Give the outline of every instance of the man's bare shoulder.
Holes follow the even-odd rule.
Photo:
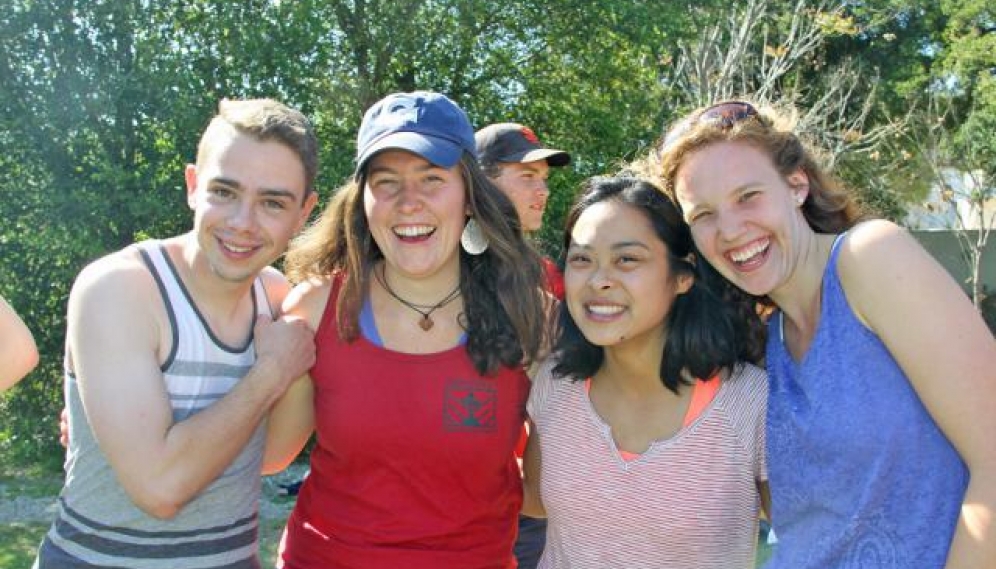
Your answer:
[[[83,268],[77,277],[73,287],[73,293],[90,293],[105,289],[118,290],[125,288],[137,286],[155,286],[154,280],[137,247],[131,246],[126,248],[113,252],[95,260]]]
[[[69,297],[69,317],[91,321],[132,325],[144,321],[157,325],[166,318],[158,285],[137,247],[131,246],[97,259],[85,267],[76,278]]]
[[[82,355],[100,353],[110,345],[132,354],[147,353],[149,357],[161,359],[169,347],[169,319],[154,276],[144,262],[138,249],[133,246],[109,254],[92,262],[81,271],[74,284],[70,294],[67,313],[67,336],[71,368],[75,366]]]

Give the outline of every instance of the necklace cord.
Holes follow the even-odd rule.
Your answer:
[[[447,305],[457,298],[460,294],[460,283],[458,282],[455,288],[442,299],[436,303],[431,305],[424,305],[411,302],[398,295],[388,284],[382,268],[382,271],[374,270],[375,277],[379,283],[389,295],[402,304],[423,316],[418,325],[427,332],[435,324],[430,315],[435,311]]]

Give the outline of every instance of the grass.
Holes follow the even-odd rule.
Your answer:
[[[26,569],[31,567],[38,547],[50,525],[50,521],[15,521],[6,523],[0,522],[0,569]],[[25,469],[15,469],[0,465],[0,504],[18,497],[27,498],[54,498],[59,492],[63,482],[62,473],[45,471],[33,468]],[[278,547],[286,517],[260,519],[260,557],[265,568],[274,566]],[[264,478],[264,497],[274,504],[290,508],[294,497],[277,496],[275,478]]]
[[[0,569],[26,569],[31,567],[37,548],[50,525],[47,521],[16,521],[0,524]],[[49,498],[57,495],[62,485],[62,472],[53,472],[38,468],[11,468],[6,466],[0,469],[0,504],[18,497],[29,498]]]
[[[261,520],[260,527],[260,557],[263,567],[274,567],[277,559],[277,551],[286,520],[274,519]]]
[[[0,525],[0,569],[25,569],[30,567],[34,559],[37,548],[49,527],[48,523],[10,523]],[[277,519],[261,520],[260,529],[260,557],[265,568],[274,566],[280,538],[284,525],[284,521]]]
[[[14,522],[4,524],[0,523],[0,569],[25,569],[31,566],[38,546],[49,527],[49,522]],[[43,498],[57,495],[62,483],[61,475],[48,472],[28,471],[0,472],[0,500],[18,496],[37,498]],[[260,557],[263,567],[274,567],[278,546],[285,521],[282,517],[260,519]],[[264,494],[275,505],[288,506],[294,501],[294,497],[274,496],[275,482],[264,479]],[[759,544],[756,566],[761,567],[771,553],[771,547],[763,542]]]
[[[759,543],[756,557],[756,567],[760,568],[768,560],[772,553],[772,546],[762,542]]]
[[[45,473],[32,470],[18,470],[7,473],[0,473],[0,497],[11,496],[22,496],[32,498],[39,498],[57,495],[61,488],[62,484],[61,474]]]
[[[48,524],[36,523],[11,523],[9,524],[0,524],[0,569],[26,569],[31,567],[38,545],[48,528]]]
[[[48,524],[28,524],[14,523],[6,525],[0,525],[0,569],[21,569],[30,567],[37,547],[48,528]],[[283,521],[275,519],[261,521],[260,532],[260,557],[264,567],[271,567],[275,564],[277,550],[281,533],[284,525]],[[766,561],[770,554],[770,547],[765,544],[761,544],[758,551],[758,568]]]

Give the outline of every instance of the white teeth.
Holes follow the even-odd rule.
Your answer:
[[[594,314],[605,316],[609,316],[621,313],[624,309],[624,307],[613,305],[600,305],[587,305],[587,310]]]
[[[227,243],[223,243],[224,247],[228,250],[237,253],[245,253],[251,251],[253,247],[241,247],[233,245]]]
[[[735,263],[743,263],[747,261],[766,250],[769,244],[768,240],[764,240],[755,243],[749,247],[730,253],[730,256]]]
[[[394,232],[402,237],[419,237],[431,234],[435,229],[431,226],[424,225],[426,226],[409,226],[395,227]]]

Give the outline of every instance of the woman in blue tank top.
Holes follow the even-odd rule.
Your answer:
[[[780,540],[767,567],[792,569],[996,567],[996,360],[996,341],[959,286],[906,231],[886,220],[861,221],[853,200],[819,167],[784,115],[740,101],[727,101],[695,111],[671,128],[659,150],[638,167],[659,177],[680,204],[699,251],[712,268],[740,290],[770,307],[767,356],[770,390],[766,431],[773,525]]]

